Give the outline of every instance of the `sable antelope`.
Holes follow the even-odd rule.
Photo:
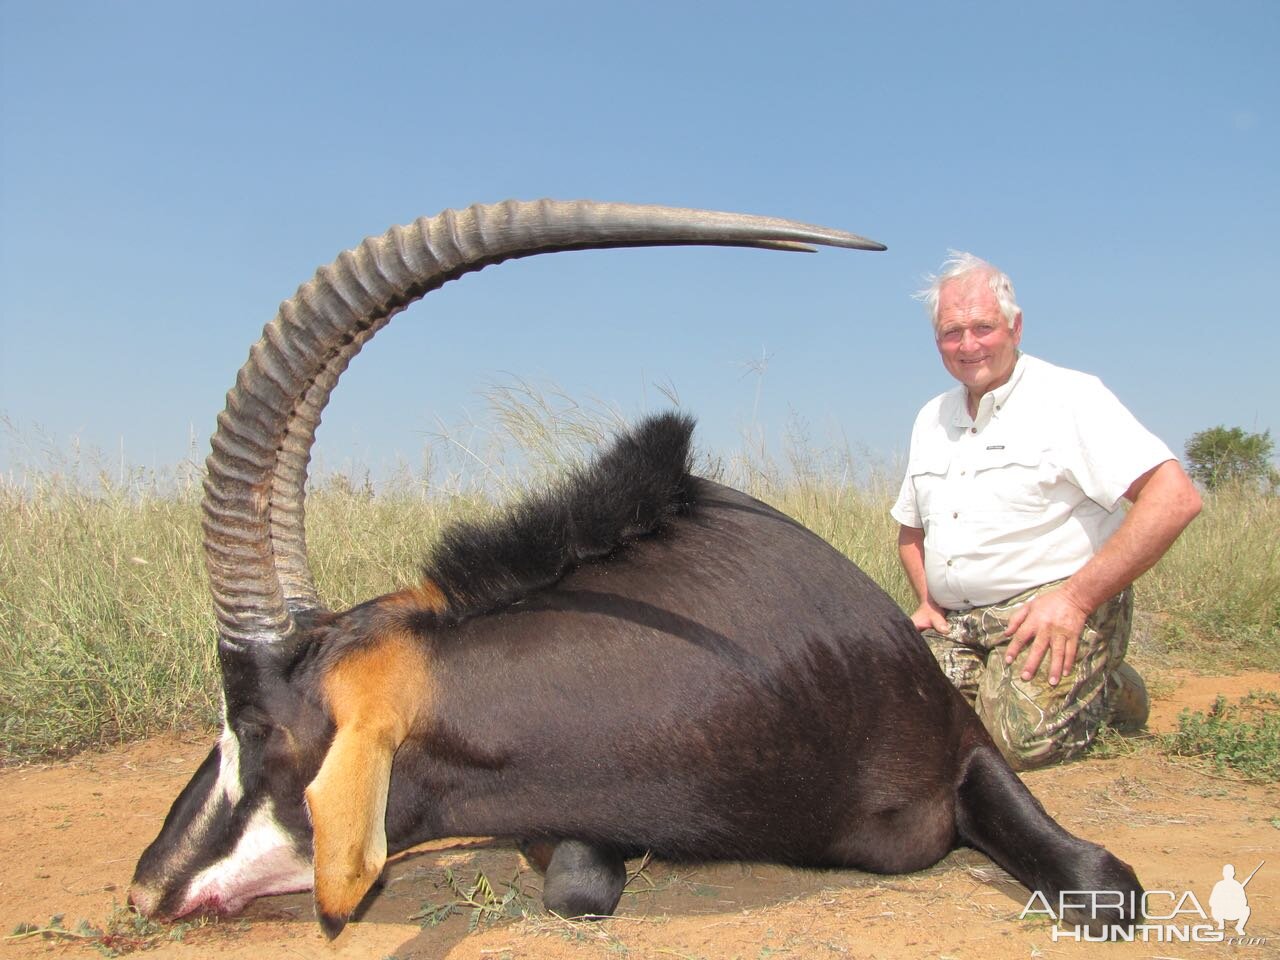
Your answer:
[[[318,918],[330,937],[342,929],[393,851],[442,835],[489,835],[516,840],[546,873],[544,903],[564,915],[609,914],[623,890],[625,857],[647,850],[669,859],[742,859],[902,873],[930,866],[959,844],[975,847],[1053,903],[1061,890],[1114,890],[1117,907],[1091,921],[1132,923],[1132,896],[1142,890],[1131,869],[1100,847],[1070,835],[1048,816],[1002,759],[971,709],[949,685],[907,617],[867,576],[817,536],[759,501],[689,473],[690,420],[670,414],[645,423],[559,489],[519,504],[505,520],[455,529],[443,538],[416,585],[336,614],[321,607],[306,561],[303,510],[305,471],[322,408],[350,359],[397,311],[449,280],[505,259],[561,250],[619,246],[709,244],[809,251],[807,244],[884,249],[853,234],[775,219],[657,207],[543,201],[477,206],[396,228],[343,254],[284,304],[241,370],[213,439],[204,499],[205,552],[218,617],[225,729],[138,863],[130,898],[143,914],[173,918],[201,908],[232,912],[259,895],[313,888]]]

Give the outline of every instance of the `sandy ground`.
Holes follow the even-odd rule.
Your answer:
[[[1241,878],[1265,860],[1247,890],[1252,913],[1245,943],[1139,943],[1102,946],[1053,939],[1053,925],[1042,919],[1018,919],[1028,894],[973,851],[957,851],[930,871],[888,878],[849,871],[815,872],[741,863],[696,867],[650,864],[634,877],[613,920],[569,924],[547,916],[538,908],[539,879],[513,849],[480,839],[442,841],[395,857],[360,919],[331,944],[322,937],[305,894],[266,898],[251,905],[243,915],[124,935],[105,946],[144,946],[152,957],[415,958],[744,958],[946,957],[976,958],[1280,957],[1280,786],[1243,785],[1143,751],[1132,756],[1079,762],[1025,776],[1030,788],[1067,828],[1102,844],[1133,865],[1149,890],[1191,891],[1208,912],[1210,890],[1231,862]],[[157,831],[172,800],[206,753],[209,743],[164,738],[55,765],[0,770],[0,934],[59,915],[68,929],[84,918],[101,927],[123,902],[136,857]],[[425,929],[414,915],[459,899],[444,881],[448,870],[466,887],[481,870],[503,894],[509,881],[532,898],[529,917],[486,924],[470,933],[466,911]],[[1219,692],[1235,698],[1251,689],[1280,689],[1280,674],[1257,673],[1215,678],[1177,675],[1154,703],[1152,729],[1171,730],[1182,707],[1206,708]],[[33,956],[97,956],[102,940],[31,936],[0,941],[0,960]]]

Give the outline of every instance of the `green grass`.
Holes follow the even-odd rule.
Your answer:
[[[191,469],[163,478],[121,468],[87,481],[55,462],[0,484],[0,759],[47,757],[169,730],[206,727],[218,720],[219,702],[214,623],[201,563],[198,475]],[[443,483],[406,473],[375,493],[365,483],[330,475],[314,483],[308,502],[309,551],[319,590],[329,605],[338,609],[412,582],[418,562],[445,523],[485,510],[524,485],[526,477],[545,479],[609,431],[617,416],[553,405],[520,388],[498,399],[498,441],[480,450],[449,441],[459,463],[484,464],[477,483],[454,473]],[[1164,560],[1138,584],[1140,627],[1134,639],[1135,658],[1144,665],[1182,665],[1205,669],[1280,669],[1280,498],[1230,491],[1207,498],[1205,511]],[[855,560],[905,608],[914,604],[896,556],[896,526],[887,513],[898,479],[858,465],[847,452],[813,452],[802,437],[788,445],[781,466],[750,450],[726,460],[703,455],[700,468],[781,507]],[[501,451],[514,446],[522,451],[507,461]]]

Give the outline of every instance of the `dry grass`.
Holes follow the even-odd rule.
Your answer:
[[[1245,489],[1224,489],[1206,497],[1205,509],[1157,566],[1141,579],[1137,596],[1138,608],[1146,613],[1148,651],[1171,665],[1202,667],[1209,671],[1247,668],[1280,670],[1280,514],[1280,497]]]
[[[213,723],[219,711],[213,623],[200,552],[198,471],[188,467],[163,477],[122,468],[91,473],[48,461],[0,484],[0,759],[65,754],[87,746]],[[494,395],[494,429],[446,438],[440,459],[458,464],[443,480],[406,473],[377,489],[343,475],[315,481],[308,503],[310,555],[321,595],[337,609],[395,588],[414,578],[416,565],[445,523],[486,510],[529,482],[546,479],[612,431],[621,418],[611,411],[587,410],[518,385]],[[1280,669],[1280,499],[1235,491],[1210,497],[1203,515],[1138,587],[1143,629],[1135,640],[1143,663]],[[905,607],[913,602],[894,550],[896,527],[887,512],[898,480],[856,461],[847,451],[814,451],[801,436],[786,445],[781,464],[750,448],[728,459],[702,454],[699,470],[753,493],[799,519],[857,562]]]

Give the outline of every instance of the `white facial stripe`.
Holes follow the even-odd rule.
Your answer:
[[[268,802],[254,814],[230,855],[201,871],[190,883],[179,916],[204,906],[226,913],[234,913],[255,897],[312,889],[313,871],[311,862],[298,854],[287,831],[276,820]]]
[[[219,744],[220,752],[220,764],[218,782],[218,787],[232,806],[238,804],[243,795],[243,785],[240,777],[238,740],[225,723]]]
[[[231,779],[239,791],[239,759],[238,742],[225,724],[219,744],[219,776],[204,798],[200,808],[190,820],[179,840],[166,854],[162,873],[167,875],[179,870],[197,856],[205,842],[220,802],[225,795],[229,799],[230,795],[226,787],[228,766],[228,753],[233,758],[230,764],[232,771]]]

